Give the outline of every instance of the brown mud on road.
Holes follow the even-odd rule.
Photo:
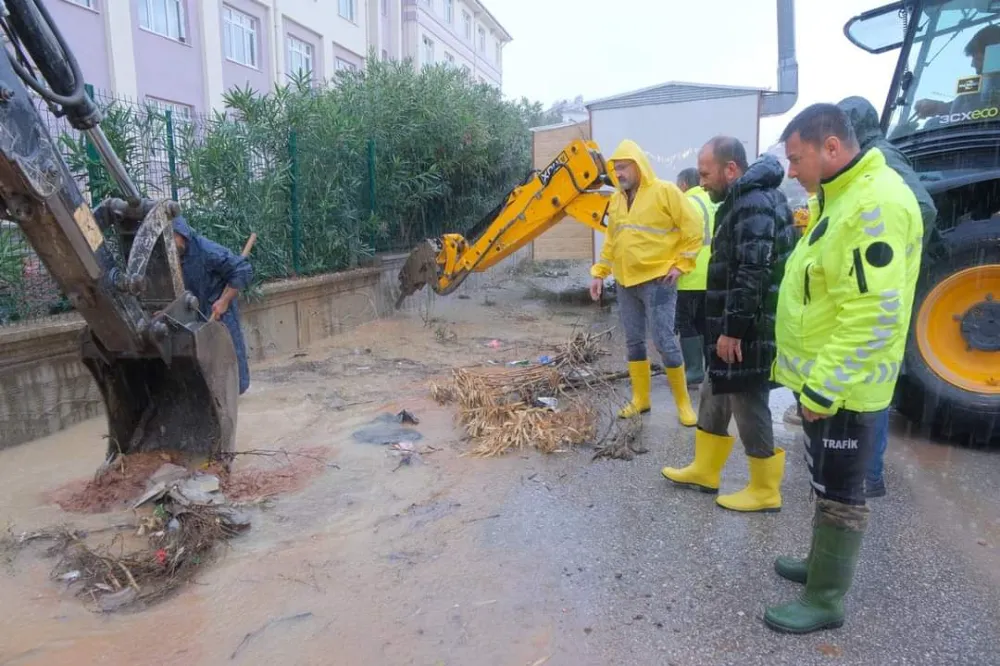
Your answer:
[[[95,614],[49,575],[55,563],[40,545],[0,554],[0,596],[3,600],[0,664],[59,666],[85,664],[534,664],[560,654],[555,663],[583,663],[572,641],[557,646],[564,611],[537,586],[547,568],[558,581],[559,563],[536,562],[531,553],[497,546],[497,521],[505,495],[518,483],[526,454],[487,461],[468,456],[451,407],[434,404],[426,385],[457,365],[536,359],[585,324],[608,317],[597,308],[563,307],[557,312],[502,288],[483,298],[442,300],[430,311],[367,324],[326,344],[254,368],[251,391],[240,399],[238,451],[288,451],[292,456],[237,456],[222,489],[232,500],[247,501],[270,495],[270,502],[251,508],[252,526],[176,595],[151,608],[129,613]],[[0,452],[0,523],[18,534],[57,525],[92,530],[134,520],[122,504],[141,492],[146,477],[165,461],[158,455],[131,467],[129,478],[110,475],[99,489],[92,481],[104,450],[104,422],[97,419],[36,442]],[[403,408],[418,416],[421,437],[407,465],[390,447],[358,442],[350,435],[382,414],[395,414]]]

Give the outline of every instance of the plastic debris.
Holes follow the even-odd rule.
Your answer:
[[[558,399],[551,397],[537,397],[536,400],[539,406],[548,408],[553,411],[557,411],[558,407]]]
[[[397,416],[399,419],[400,423],[416,425],[420,422],[418,418],[409,411],[404,409],[397,414]]]
[[[551,357],[548,355],[543,355],[539,357],[539,364],[543,365],[547,365],[551,363],[552,361]]]
[[[498,349],[501,347],[501,343],[499,340],[495,339],[490,341],[490,342],[486,345],[493,349]]]
[[[524,367],[530,365],[530,361],[526,359],[523,360],[513,361],[507,363],[508,366],[513,367]]]

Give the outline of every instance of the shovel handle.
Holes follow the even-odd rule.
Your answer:
[[[257,235],[255,232],[250,235],[240,255],[245,258],[249,255],[257,239]],[[218,319],[213,311],[209,318],[209,321],[215,321]]]

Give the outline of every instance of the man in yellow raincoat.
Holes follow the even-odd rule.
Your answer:
[[[661,356],[668,381],[672,390],[680,422],[686,426],[694,426],[698,420],[689,398],[682,352],[674,332],[678,277],[692,271],[704,238],[703,221],[692,204],[675,184],[657,178],[644,152],[634,141],[624,140],[608,160],[609,174],[618,191],[611,198],[608,209],[609,223],[600,259],[592,268],[591,296],[595,300],[600,298],[604,279],[613,274],[619,288],[617,298],[627,346],[627,357],[632,385],[632,400],[618,415],[624,419],[650,411],[651,368],[646,349],[647,325],[651,330],[654,342]]]

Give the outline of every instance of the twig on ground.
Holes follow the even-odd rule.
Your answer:
[[[229,659],[234,660],[242,649],[252,640],[273,625],[285,622],[306,619],[313,616],[312,612],[306,612],[270,620],[259,628],[246,634],[232,654]]]

